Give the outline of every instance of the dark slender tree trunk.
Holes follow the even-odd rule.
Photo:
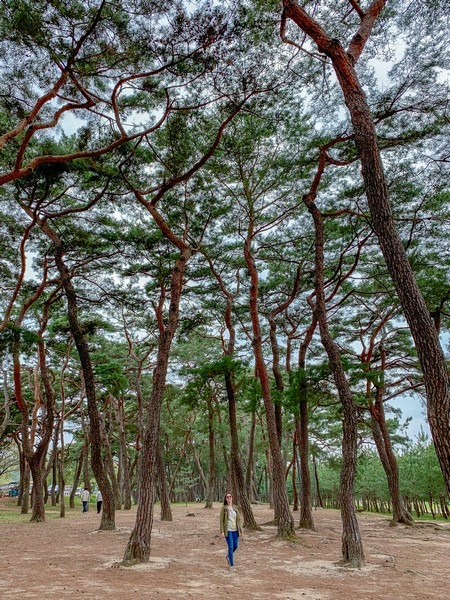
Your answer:
[[[165,466],[163,458],[161,444],[158,444],[157,449],[157,475],[159,487],[159,494],[161,506],[161,521],[172,521],[173,519],[170,502]]]
[[[251,416],[251,426],[249,436],[249,441],[248,454],[246,476],[246,489],[249,500],[251,503],[254,499],[253,489],[254,475],[254,461],[255,443],[256,421],[256,410],[253,410]]]
[[[299,406],[300,408],[300,414],[297,422],[298,426],[296,436],[299,453],[302,484],[300,494],[300,510],[299,529],[315,530],[314,522],[312,514],[311,493],[311,480],[309,466],[309,449],[308,416],[308,411],[307,402],[300,400]],[[300,389],[300,395],[303,393]]]
[[[230,452],[235,484],[234,492],[236,504],[240,506],[243,516],[243,527],[250,530],[258,530],[262,529],[257,525],[248,497],[246,489],[242,461],[239,446],[236,412],[236,401],[233,380],[233,374],[229,371],[225,371],[225,381],[227,393],[229,413],[229,419],[231,446]]]
[[[130,465],[127,450],[126,438],[124,420],[124,401],[122,397],[117,398],[117,418],[119,433],[119,455],[121,460],[122,482],[122,488],[123,504],[124,510],[131,510],[132,503],[131,494]]]
[[[73,484],[70,496],[69,503],[70,508],[75,508],[75,498],[80,478],[82,466],[83,466],[83,450],[82,450],[77,461],[77,464],[74,476]]]
[[[209,465],[208,482],[206,498],[205,508],[211,509],[213,507],[215,475],[215,445],[214,422],[214,412],[211,395],[208,395],[207,403],[208,411],[208,434],[209,456]]]
[[[101,440],[103,449],[103,460],[109,479],[114,497],[115,510],[121,510],[122,504],[120,489],[117,475],[116,474],[115,466],[108,434],[106,428],[105,420],[105,415],[99,413],[100,429]],[[109,426],[112,427],[112,419],[109,417]]]
[[[325,506],[322,497],[320,489],[320,481],[319,481],[317,465],[316,460],[314,454],[313,457],[313,467],[314,471],[315,491],[317,502],[319,507],[324,508]]]
[[[300,348],[298,361],[299,371],[299,418],[296,422],[297,428],[297,443],[299,450],[301,477],[302,484],[301,489],[301,507],[299,523],[299,528],[315,530],[312,513],[311,496],[311,480],[309,466],[309,432],[307,390],[306,363],[306,354],[317,326],[317,317],[314,311],[312,321],[306,332],[305,336]]]
[[[295,512],[299,510],[299,498],[298,494],[296,476],[297,478],[297,467],[298,461],[296,441],[294,435],[293,450],[293,456],[292,475],[291,479],[293,491],[293,511]]]

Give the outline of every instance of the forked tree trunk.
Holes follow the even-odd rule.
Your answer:
[[[14,386],[17,405],[21,413],[22,448],[30,469],[33,480],[33,500],[31,522],[45,522],[45,508],[43,488],[44,480],[44,459],[47,452],[53,431],[54,417],[54,394],[47,371],[44,342],[42,337],[47,321],[46,310],[42,320],[38,343],[38,359],[39,369],[36,369],[36,379],[40,376],[43,385],[45,404],[39,407],[43,413],[40,439],[35,448],[34,439],[30,439],[28,407],[22,392],[20,356],[20,330],[15,331],[13,345]],[[24,495],[28,498],[28,486],[24,491]],[[27,505],[26,498],[23,506]]]

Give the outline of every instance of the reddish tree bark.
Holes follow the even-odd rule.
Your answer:
[[[249,271],[251,283],[249,301],[253,335],[253,348],[256,369],[260,380],[262,393],[265,409],[266,420],[272,464],[272,490],[275,513],[278,527],[278,536],[282,538],[295,537],[294,522],[290,509],[285,484],[285,473],[286,469],[283,461],[276,422],[269,377],[265,363],[262,348],[262,338],[258,307],[258,273],[251,249],[251,244],[253,236],[253,228],[252,219],[250,219],[247,236],[244,245],[244,257]]]

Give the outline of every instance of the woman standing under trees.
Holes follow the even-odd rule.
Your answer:
[[[227,542],[228,550],[226,557],[230,570],[234,570],[234,553],[238,548],[238,543],[239,537],[242,537],[242,529],[240,513],[237,507],[233,506],[233,497],[231,493],[226,493],[220,515],[220,532]]]

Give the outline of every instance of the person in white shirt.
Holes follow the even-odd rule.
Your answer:
[[[82,491],[81,495],[81,499],[83,507],[82,512],[85,513],[88,511],[88,503],[90,499],[90,493],[87,487]]]
[[[100,514],[102,506],[102,494],[100,490],[99,489],[96,495],[97,509],[97,514]]]

